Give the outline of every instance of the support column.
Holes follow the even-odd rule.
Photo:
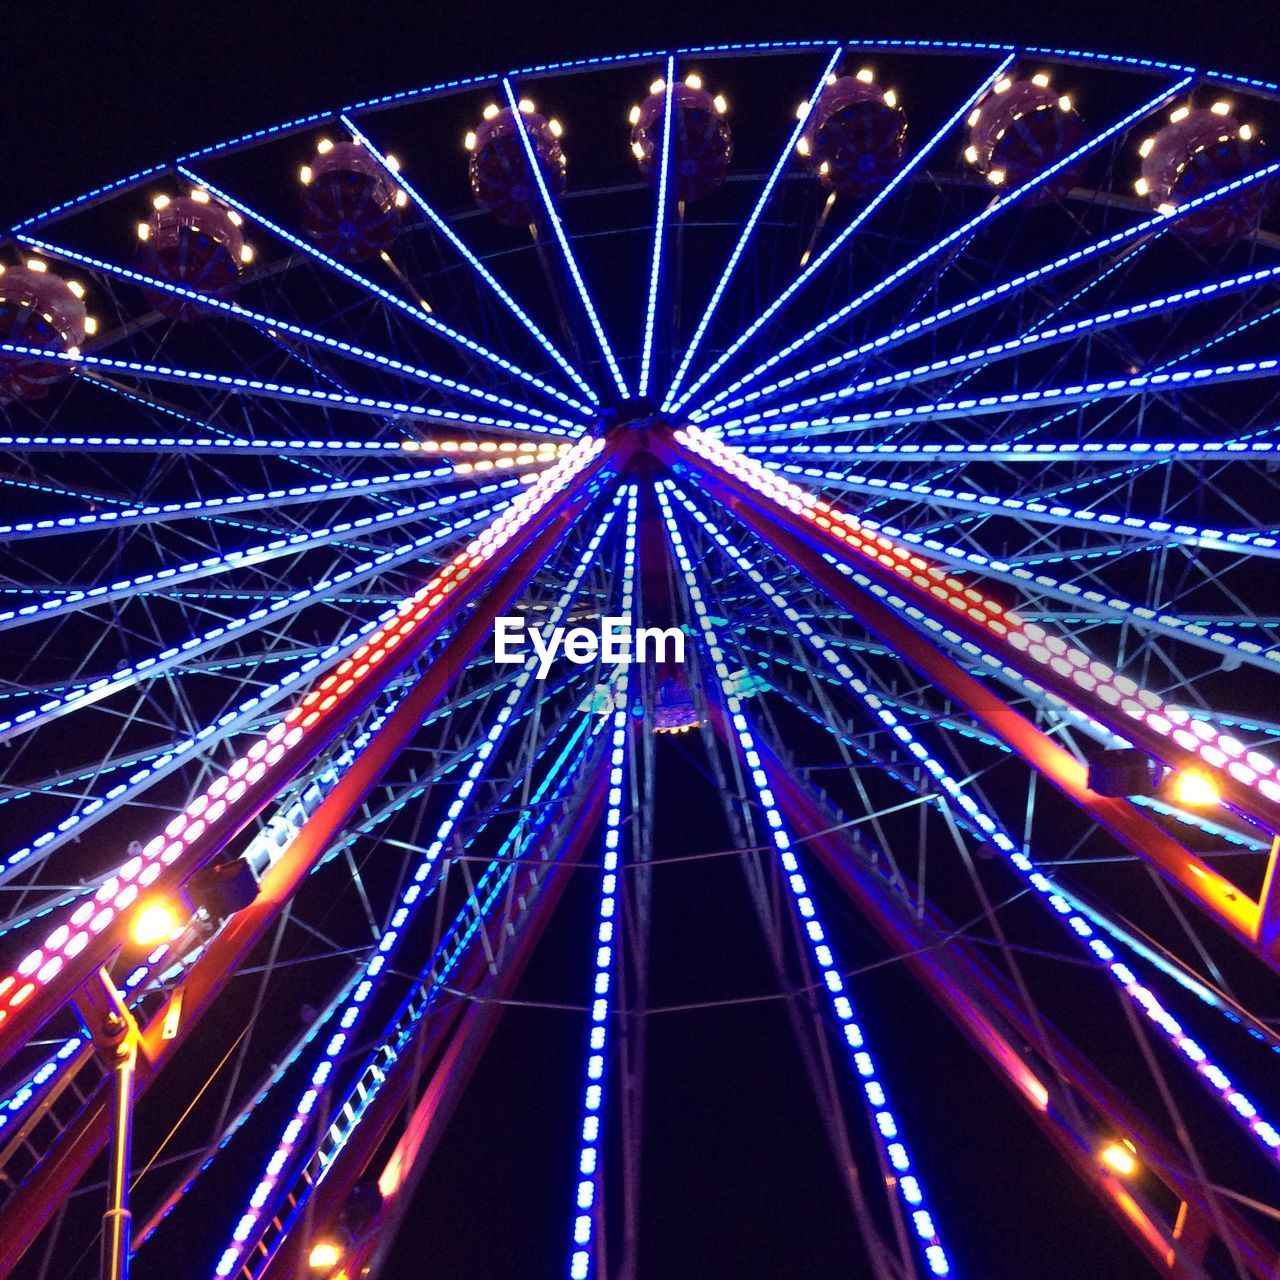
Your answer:
[[[1260,904],[1181,844],[1141,810],[1125,800],[1101,797],[1088,788],[1086,767],[992,689],[975,679],[946,653],[873,594],[834,569],[827,556],[852,565],[872,578],[885,575],[893,590],[909,595],[907,583],[777,502],[715,466],[669,437],[654,437],[653,451],[683,471],[690,471],[756,535],[786,559],[889,648],[998,737],[1136,855],[1153,865],[1177,888],[1235,934],[1265,962],[1280,972],[1280,957],[1259,942]],[[994,633],[976,637],[996,654],[1005,654]],[[1040,671],[1027,675],[1048,688],[1053,683]],[[919,605],[929,617],[935,613],[926,592]],[[942,621],[963,633],[965,626],[948,614]],[[1015,653],[1008,665],[1023,669]],[[1111,718],[1106,707],[1099,718]]]

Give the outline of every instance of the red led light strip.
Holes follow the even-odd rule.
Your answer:
[[[391,618],[321,681],[133,857],[124,863],[90,898],[67,916],[0,981],[0,1061],[21,1037],[13,1024],[22,1010],[24,1029],[40,1023],[24,1006],[56,980],[65,1000],[110,947],[109,927],[183,858],[181,880],[210,859],[280,788],[287,784],[351,717],[394,673],[431,634],[450,611],[445,606],[483,566],[499,557],[504,562],[524,541],[536,517],[599,459],[605,442],[592,438],[579,443],[529,485],[494,522],[477,535],[412,596],[403,601]],[[41,1010],[41,1017],[52,1016],[61,1001]]]
[[[1280,769],[1274,761],[1161,698],[1063,638],[1022,617],[961,578],[879,532],[868,531],[857,520],[695,426],[675,433],[676,442],[863,556],[880,583],[946,608],[943,617],[977,643],[992,647],[1016,669],[1128,739],[1138,741],[1159,760],[1177,769],[1208,767],[1221,782],[1223,793],[1236,805],[1274,830],[1280,830]]]

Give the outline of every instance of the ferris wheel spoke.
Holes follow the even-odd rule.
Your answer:
[[[503,77],[502,86],[523,147],[527,167],[537,186],[543,209],[558,245],[565,265],[619,395],[625,400],[631,393],[616,359],[604,328],[578,264],[528,131],[510,77]]]
[[[284,598],[224,623],[114,671],[110,676],[101,676],[35,708],[21,711],[0,723],[0,742],[30,731],[62,715],[94,705],[117,692],[170,671],[203,654],[291,616],[331,593],[335,587],[347,587],[379,576],[395,566],[418,560],[427,550],[445,544],[489,518],[510,513],[511,507],[504,503],[472,513],[450,526],[445,526],[352,567],[340,571]]]
[[[1214,1068],[1202,1049],[1167,1012],[1149,988],[1138,980],[1077,909],[1063,899],[1056,884],[1041,873],[1035,862],[1005,830],[996,817],[942,766],[896,712],[846,664],[832,658],[828,643],[744,553],[728,541],[711,520],[685,499],[687,507],[723,550],[757,586],[761,593],[821,658],[830,659],[836,676],[859,699],[867,713],[889,730],[925,769],[979,833],[979,839],[994,846],[1073,937],[1083,941],[1103,965],[1120,991],[1163,1032],[1170,1043],[1272,1160],[1280,1160],[1280,1132],[1261,1116],[1254,1105],[1219,1068]]]
[[[1042,190],[1061,173],[1077,165],[1137,122],[1157,111],[1193,83],[1188,76],[1170,87],[1163,89],[1151,99],[1087,140],[1007,194],[999,197],[985,208],[841,307],[757,365],[714,397],[707,404],[718,402],[740,391],[818,339],[922,267],[934,261],[954,246],[961,245],[990,221]]]
[[[116,493],[107,493],[97,488],[91,490],[71,488],[67,486],[51,483],[47,480],[41,481],[25,481],[12,476],[2,476],[0,480],[4,487],[34,493],[49,494],[59,497],[65,497],[96,506],[100,504],[122,508],[132,507],[134,503],[133,499]]]
[[[926,143],[903,164],[891,179],[850,222],[752,322],[672,404],[672,413],[684,409],[720,371],[828,262],[832,261],[858,229],[902,186],[917,172],[935,150],[959,126],[976,104],[1014,62],[1015,54],[1009,53]],[[717,403],[717,397],[712,396],[705,405]],[[697,420],[696,408],[689,415]]]
[[[13,542],[104,529],[155,525],[179,520],[214,517],[227,512],[235,514],[247,510],[276,510],[286,507],[362,496],[405,492],[469,476],[476,469],[472,464],[444,464],[427,469],[329,481],[318,484],[177,502],[155,503],[108,511],[35,519],[0,526],[0,542]],[[544,467],[546,458],[532,451],[524,455],[513,455],[511,465]],[[519,486],[521,480],[493,481],[493,488],[511,489]]]
[[[537,688],[534,679],[540,660],[536,654],[525,661],[513,689],[501,705],[470,769],[460,782],[454,798],[400,898],[400,908],[379,941],[377,951],[366,967],[365,978],[339,1019],[340,1030],[331,1037],[311,1077],[309,1088],[303,1093],[233,1233],[233,1238],[220,1255],[215,1274],[224,1277],[234,1275],[272,1218],[276,1198],[286,1190],[279,1173],[296,1150],[306,1122],[322,1088],[353,1037],[353,1029],[365,1015],[373,981],[392,958],[420,907],[424,890],[462,817],[509,733],[517,706]],[[577,560],[572,577],[559,596],[549,622],[558,626],[569,610],[617,512],[623,491],[619,489]]]
[[[480,441],[468,439],[361,440],[357,439],[307,439],[275,437],[121,435],[99,434],[67,435],[32,435],[0,434],[0,450],[21,453],[68,453],[87,454],[138,453],[177,454],[185,456],[245,456],[352,457],[414,455],[478,455],[496,462],[499,458],[531,452],[550,462],[563,454],[572,444],[549,441]],[[96,500],[111,500],[95,494]]]
[[[716,422],[713,427],[731,439],[780,433],[801,439],[905,422],[936,421],[1005,413],[1054,404],[1092,404],[1104,399],[1202,388],[1235,381],[1273,378],[1280,374],[1280,359],[1266,358],[1212,366],[1187,368],[1032,389],[1025,391],[987,394],[929,403],[774,421],[771,410]]]
[[[134,597],[138,592],[169,592],[172,588],[209,577],[257,567],[277,559],[344,541],[354,534],[360,537],[410,524],[443,511],[462,510],[492,500],[504,491],[502,484],[496,483],[455,491],[444,496],[281,537],[262,544],[156,570],[103,585],[73,589],[63,595],[48,597],[8,610],[0,610],[0,631]],[[506,491],[511,497],[518,482],[507,482]]]
[[[467,263],[476,274],[578,389],[592,408],[600,403],[597,394],[577,370],[465,243],[451,226],[404,176],[399,167],[393,167],[385,155],[348,113],[339,117],[355,140],[363,146],[395,181],[439,233]]]
[[[1143,540],[1147,544],[1163,542],[1262,558],[1280,558],[1280,539],[1259,530],[1225,530],[1086,507],[1072,508],[1005,496],[948,489],[920,482],[882,480],[859,473],[769,462],[769,467],[779,473],[805,477],[844,492],[881,496],[888,493],[909,502],[920,500],[932,507],[997,514],[1010,513],[1019,520]]]
[[[834,1017],[867,1106],[871,1135],[891,1186],[895,1187],[912,1226],[915,1245],[932,1274],[945,1277],[951,1273],[950,1263],[926,1203],[925,1194],[867,1042],[865,1030],[849,996],[832,943],[823,927],[796,852],[796,843],[779,810],[771,788],[774,781],[761,760],[756,740],[739,698],[723,689],[731,675],[718,632],[698,589],[698,578],[682,537],[668,496],[670,481],[659,481],[656,487],[672,551],[683,579],[703,646],[718,687],[723,710],[720,714],[724,737],[734,744],[751,780],[753,798],[764,815],[794,911],[830,997]]]
[[[760,421],[804,414],[815,407],[861,400],[877,392],[917,385],[964,371],[974,372],[1034,350],[1076,341],[1082,336],[1138,322],[1166,312],[1174,313],[1239,290],[1254,289],[1280,277],[1280,267],[1267,267],[1127,304],[1093,315],[1046,326],[1033,326],[1016,337],[951,357],[942,358],[781,405],[771,406],[758,412]],[[708,414],[708,421],[717,420],[722,414]],[[950,389],[953,396],[958,390],[958,384]],[[779,383],[767,389],[775,391]]]
[[[265,332],[274,339],[283,333],[309,346],[443,392],[497,406],[519,416],[547,423],[567,433],[580,432],[583,425],[458,380],[367,349],[352,342],[332,337],[301,325],[253,310],[238,302],[232,302],[55,244],[33,238],[24,238],[24,243],[52,257],[74,262],[108,276],[129,281],[149,290],[180,298],[185,302],[242,322]]]
[[[675,98],[676,58],[669,54],[666,60],[663,95],[662,129],[656,188],[654,230],[649,266],[647,296],[643,327],[643,338],[637,394],[642,399],[648,396],[653,359],[660,285],[662,278],[662,260],[671,200],[670,196],[672,159],[671,137]]]
[[[1280,162],[1274,162],[1185,202],[1164,213],[1154,214],[1131,226],[1098,239],[1042,265],[1023,272],[919,320],[896,327],[870,341],[800,371],[773,387],[791,386],[871,354],[878,355],[908,339],[914,339],[997,302],[1008,300],[1021,290],[1175,226],[1184,219],[1260,183],[1272,182],[1280,173]],[[744,382],[716,394],[689,414],[691,421],[700,422],[718,407],[739,409],[764,397],[764,389],[746,390]]]
[[[833,47],[831,54],[812,92],[797,114],[798,118],[743,227],[702,313],[671,382],[663,397],[662,407],[663,413],[675,413],[684,401],[677,399],[684,380],[698,352],[737,267],[756,229],[784,171],[791,160],[798,142],[821,91],[834,71],[844,49],[838,45]]]
[[[298,251],[443,339],[459,350],[537,389],[558,403],[585,416],[590,414],[589,407],[488,347],[466,336],[423,310],[420,306],[405,300],[358,272],[324,253],[302,237],[296,235],[223,190],[200,178],[183,165],[178,165],[178,172],[211,193],[219,201],[266,229]]]
[[[398,780],[382,785],[383,798],[380,803],[370,802],[368,815],[332,844],[318,865],[322,866],[342,854],[359,840],[390,821],[408,805],[426,796],[434,784],[464,767],[474,765],[484,741],[470,741],[451,753],[432,755],[425,770],[408,782]],[[476,689],[468,689],[454,697],[424,721],[424,727],[446,722],[449,717],[464,711],[493,714],[514,688],[519,678],[519,671],[490,680]],[[564,696],[580,694],[581,676],[572,676],[544,689],[546,701],[557,702]],[[512,729],[524,726],[536,715],[536,704],[520,703],[511,721]],[[573,713],[566,713],[547,737],[547,741],[569,726]],[[574,704],[573,712],[584,710],[584,699]]]
[[[528,436],[567,437],[576,425],[556,418],[549,422],[502,418],[465,411],[434,408],[404,401],[391,401],[352,393],[289,385],[261,379],[78,353],[48,353],[41,348],[25,347],[19,344],[0,343],[0,353],[54,360],[76,370],[105,370],[136,378],[221,390],[238,396],[334,409],[370,416],[415,419],[459,430],[479,428]]]
[[[1046,507],[1064,518],[1046,525],[1033,515],[1028,519],[1013,505],[1006,511],[988,504],[980,520],[973,516],[939,519],[926,507],[910,528],[910,517],[899,516],[897,525],[862,517],[864,525],[924,549],[958,566],[972,566],[984,575],[1011,581],[1020,580],[1034,601],[1041,592],[1087,611],[1098,605],[1115,620],[1126,614],[1141,633],[1156,629],[1203,647],[1217,649],[1226,656],[1228,669],[1245,660],[1271,667],[1277,655],[1267,653],[1269,647],[1222,632],[1221,627],[1205,626],[1204,599],[1196,605],[1200,616],[1182,616],[1178,597],[1152,583],[1134,604],[1132,580],[1117,593],[1102,571],[1128,557],[1155,551],[1159,556],[1177,547],[1191,576],[1182,593],[1191,594],[1191,584],[1212,585],[1232,614],[1232,624],[1265,628],[1271,625],[1259,617],[1230,585],[1236,579],[1232,572],[1247,565],[1252,554],[1269,555],[1266,534],[1256,551],[1248,545],[1252,538],[1240,536],[1240,545],[1232,545],[1223,529],[1202,530],[1170,521],[1162,521],[1145,537],[1141,529],[1150,523],[1138,517],[1124,517],[1134,541],[1117,540],[1103,545],[1064,546],[1053,530],[1070,527],[1069,514],[1076,512],[1086,524],[1089,512],[1096,514],[1100,507]],[[1202,544],[1235,556],[1229,562],[1206,563],[1197,553],[1197,532],[1208,535]],[[1038,571],[1046,563],[1073,567],[1066,577],[1051,578]],[[988,536],[1004,548],[1001,556],[991,556],[983,543]],[[1007,535],[1014,528],[1028,541],[1017,547]],[[1001,514],[1011,523],[990,524]]]
[[[748,444],[743,451],[753,455],[790,458],[855,459],[865,462],[942,462],[963,465],[970,462],[995,461],[1004,464],[1041,464],[1052,462],[1075,462],[1103,465],[1111,461],[1133,461],[1168,460],[1192,462],[1269,461],[1280,455],[1280,441],[1241,438],[1212,441],[1135,440],[1130,442],[1096,441],[929,442],[865,443],[786,442],[777,444]]]
[[[604,817],[604,846],[592,945],[590,1024],[581,1117],[571,1236],[567,1273],[571,1280],[587,1280],[604,1269],[598,1265],[604,1244],[594,1235],[599,1216],[596,1204],[603,1195],[602,1152],[608,1035],[617,1004],[614,988],[623,968],[617,959],[623,941],[617,932],[620,874],[628,825],[627,778],[634,765],[628,748],[633,736],[630,725],[630,665],[621,665],[611,685],[611,709],[607,716],[609,786]],[[625,487],[626,510],[620,581],[619,616],[632,617],[635,603],[637,556],[637,488],[632,484]],[[669,94],[662,156],[665,167],[670,136],[670,98]],[[667,85],[673,82],[674,59],[668,59]]]

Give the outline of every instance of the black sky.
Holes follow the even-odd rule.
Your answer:
[[[278,120],[457,75],[598,53],[725,40],[864,35],[1007,40],[1139,54],[1280,80],[1280,0],[1122,0],[1075,2],[896,0],[886,3],[689,0],[672,3],[304,4],[260,0],[260,4],[104,4],[6,13],[0,29],[0,101],[7,130],[0,190],[0,226],[141,167]],[[761,1026],[727,1013],[721,1026],[661,1028],[677,1047],[657,1054],[653,1091],[668,1117],[655,1125],[646,1199],[655,1206],[651,1276],[845,1276],[850,1229],[834,1186],[805,1184],[824,1152],[819,1118],[800,1092],[782,1119],[796,1136],[791,1148],[763,1152],[749,1141],[753,1111],[778,1107],[775,1083],[794,1073],[793,1051],[778,1034],[750,1066],[749,1087],[701,1093],[681,1069],[682,1057],[742,1074],[741,1044],[750,1044]],[[542,1275],[530,1259],[558,1256],[564,1236],[565,1172],[527,1158],[546,1135],[563,1133],[580,1065],[580,1042],[571,1034],[528,1034],[527,1018],[509,1018],[427,1185],[414,1231],[436,1242],[467,1239],[470,1270],[438,1257],[432,1274]],[[923,1098],[919,1125],[952,1149],[985,1118],[960,1103],[985,1080],[941,1019],[921,1011],[918,1022],[885,1051],[905,1094]],[[1053,1254],[1084,1260],[1111,1257],[1120,1270],[1087,1272],[1104,1280],[1124,1280],[1130,1257],[1116,1231],[1094,1214],[1091,1243],[1073,1242],[1070,1211],[1084,1195],[1060,1176],[1043,1195],[1048,1217],[1032,1231],[1011,1231],[985,1280],[1055,1275]],[[971,1215],[977,1197],[1020,1196],[1028,1214],[1041,1194],[1038,1166],[1050,1150],[1015,1116],[1001,1134],[1010,1148],[1026,1139],[1027,1164],[985,1169],[981,1186],[959,1176],[940,1197],[953,1220]],[[711,1210],[711,1232],[684,1227],[690,1188],[713,1183],[737,1201]],[[479,1151],[463,1136],[481,1111],[522,1129],[520,1141]],[[496,1230],[479,1207],[495,1200],[528,1205],[525,1217]],[[705,1248],[721,1225],[745,1233],[714,1257],[676,1256],[681,1247]],[[672,941],[695,932],[672,929],[655,963],[683,972],[692,961]],[[673,918],[705,898],[695,885],[666,889]],[[420,1274],[421,1256],[411,1239],[398,1255],[396,1279]],[[950,1063],[942,1088],[928,1088],[937,1058],[923,1059],[926,1043]],[[895,1005],[897,977],[886,976],[872,1004]],[[538,1086],[521,1095],[511,1085],[521,1068]],[[772,1228],[777,1215],[796,1225],[788,1238]],[[473,1221],[458,1220],[467,1196],[476,1207]],[[581,923],[570,902],[563,936]],[[730,907],[750,925],[744,902]],[[544,965],[568,954],[551,948]],[[725,974],[742,977],[722,954]],[[489,1250],[477,1261],[471,1241]]]

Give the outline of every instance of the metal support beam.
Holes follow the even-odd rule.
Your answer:
[[[569,868],[579,860],[600,819],[609,775],[602,765],[596,768],[561,852],[553,864],[531,855],[515,897],[531,904],[514,949],[496,977],[490,976],[483,945],[476,944],[472,972],[456,980],[455,987],[472,993],[476,999],[451,1001],[443,1019],[424,1019],[417,1044],[402,1055],[365,1118],[329,1168],[310,1199],[308,1219],[315,1237],[330,1236],[342,1209],[411,1099],[418,1096],[377,1179],[383,1202],[371,1225],[340,1265],[345,1274],[373,1280],[382,1268],[423,1174],[519,980],[538,943],[569,880]],[[285,1235],[265,1267],[254,1270],[258,1280],[294,1280],[312,1242],[296,1230]],[[501,951],[508,922],[501,918],[490,929],[493,950]],[[432,1063],[424,1085],[421,1069],[424,1060]]]
[[[1223,1221],[1229,1226],[1232,1246],[1253,1280],[1272,1280],[1280,1266],[1280,1255],[1231,1209],[1212,1205],[1179,1156],[1122,1095],[1063,1035],[1040,1017],[1033,1019],[1006,979],[964,940],[956,926],[933,907],[919,908],[899,893],[874,857],[832,829],[834,821],[763,744],[757,744],[780,808],[811,850],[880,935],[1006,1085],[1082,1181],[1127,1232],[1158,1274],[1185,1280],[1205,1280],[1204,1254]],[[1119,1133],[1133,1142],[1144,1172],[1176,1197],[1179,1207],[1173,1221],[1140,1186],[1115,1177],[1097,1158],[1102,1147]]]
[[[107,1174],[107,1207],[102,1219],[100,1280],[128,1280],[132,1218],[129,1201],[134,1080],[138,1061],[139,1028],[123,996],[103,967],[86,986],[76,1005],[96,1048],[110,1074],[111,1116]]]
[[[1051,737],[972,676],[941,649],[904,620],[903,613],[835,569],[828,558],[854,566],[867,580],[882,582],[929,617],[941,612],[944,626],[999,654],[1013,668],[1084,709],[1128,738],[1147,747],[1150,736],[1135,722],[1122,724],[1099,699],[1082,697],[1080,689],[1029,660],[996,634],[962,622],[958,610],[945,610],[925,591],[772,498],[671,439],[656,438],[654,452],[694,475],[764,542],[774,548],[894,652],[1003,741],[1129,849],[1152,865],[1274,968],[1280,969],[1280,957],[1259,944],[1260,906],[1249,895],[1198,858],[1129,801],[1101,797],[1087,788],[1087,768]],[[1224,794],[1232,795],[1231,777],[1221,770]],[[1178,764],[1191,753],[1172,753]]]
[[[419,682],[412,689],[262,879],[255,903],[230,918],[141,1034],[142,1056],[134,1086],[135,1098],[147,1088],[310,872],[342,830],[430,708],[444,695],[491,633],[493,619],[509,607],[566,529],[570,518],[563,510],[544,524],[539,535],[515,558],[503,557],[489,572],[476,575],[489,590]],[[109,1100],[100,1089],[51,1151],[0,1213],[0,1276],[8,1274],[100,1152],[110,1133],[111,1109]],[[165,1035],[169,1012],[177,1007],[181,1015],[172,1035]]]
[[[539,493],[537,483],[521,496],[530,501],[522,513],[514,505],[494,525],[474,539],[420,591],[414,595],[348,660],[352,667],[328,673],[279,723],[170,824],[171,829],[145,844],[132,876],[159,868],[160,874],[144,882],[153,894],[172,893],[227,846],[275,796],[303,773],[355,716],[361,713],[402,670],[462,617],[469,606],[480,605],[461,626],[468,638],[464,656],[473,654],[486,637],[494,617],[503,612],[595,494],[595,484],[615,466],[618,453],[595,441],[577,446],[581,451]],[[70,917],[70,908],[46,921],[51,933],[33,954],[43,966],[52,954],[58,962],[26,979],[15,973],[1,983],[0,1064],[6,1061],[74,996],[84,979],[111,956],[120,944],[129,889],[130,873],[119,869],[114,895],[94,901],[105,917],[96,933]],[[441,696],[456,674],[456,667],[429,673],[424,685],[432,700]],[[78,953],[67,951],[63,925],[68,926]],[[372,743],[366,754],[377,759]]]

